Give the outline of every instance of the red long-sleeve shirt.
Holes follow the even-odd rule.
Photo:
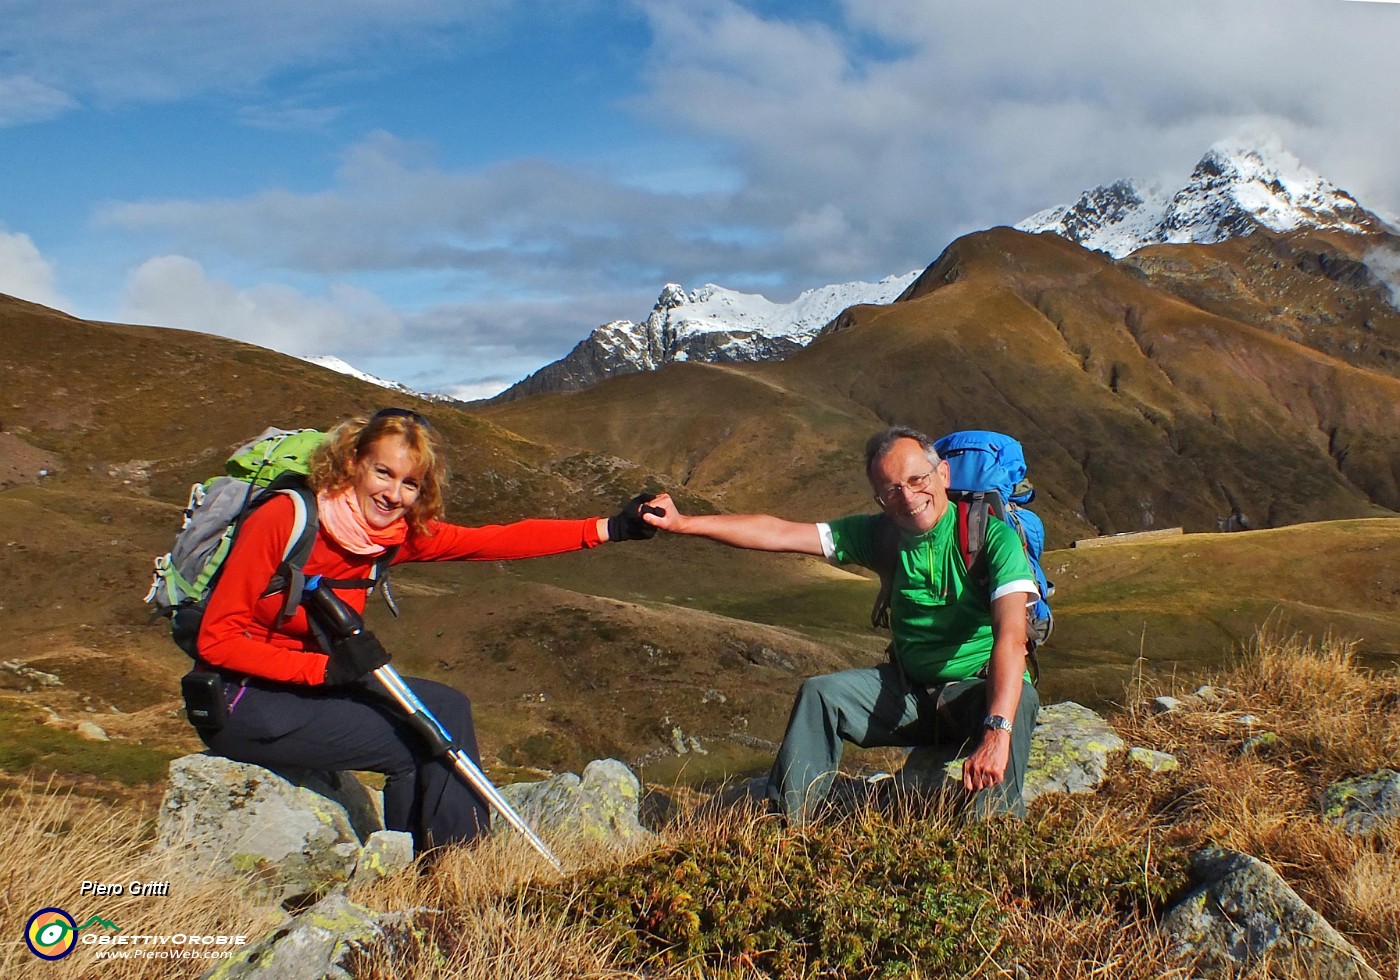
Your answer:
[[[210,664],[232,672],[281,681],[318,685],[324,683],[327,660],[309,627],[305,610],[299,607],[286,623],[278,626],[285,595],[261,596],[281,561],[293,527],[293,503],[281,495],[256,509],[245,521],[224,564],[217,585],[209,599],[199,634],[200,657]],[[594,547],[600,543],[596,518],[580,520],[527,520],[511,524],[469,527],[433,521],[431,535],[415,534],[411,529],[393,562],[472,560],[503,560],[542,556]],[[345,551],[321,527],[304,567],[307,577],[320,574],[331,580],[368,579],[375,559]],[[354,589],[336,593],[360,613],[368,600],[366,590]]]

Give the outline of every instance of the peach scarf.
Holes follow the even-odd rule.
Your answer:
[[[383,530],[371,527],[365,518],[352,486],[336,492],[321,492],[317,497],[319,521],[331,537],[344,548],[354,554],[374,557],[385,552],[389,547],[401,544],[406,539],[408,528],[407,522],[402,517]]]

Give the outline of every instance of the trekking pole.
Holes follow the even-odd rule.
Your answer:
[[[522,834],[540,855],[560,874],[565,873],[562,863],[489,780],[467,753],[455,745],[451,735],[404,681],[391,665],[385,664],[373,671],[372,675],[404,713],[407,721],[424,739],[432,756],[446,758],[460,777],[513,828]],[[336,637],[350,636],[363,630],[363,622],[358,614],[328,588],[320,589],[320,575],[308,580],[303,599],[308,611],[317,615],[318,622]]]
[[[407,714],[410,725],[422,734],[434,755],[447,757],[457,772],[479,796],[483,798],[549,862],[559,874],[565,873],[562,863],[494,786],[467,753],[453,744],[452,737],[408,686],[392,666],[387,664],[376,669],[373,675]]]

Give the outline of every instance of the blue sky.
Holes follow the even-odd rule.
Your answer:
[[[644,317],[665,282],[714,283],[784,301],[815,285],[896,274],[927,265],[957,235],[1018,219],[1121,176],[1179,184],[1208,147],[1221,139],[1272,139],[1374,208],[1399,214],[1400,4],[1343,0],[1054,0],[952,4],[937,0],[728,1],[724,0],[251,0],[217,7],[166,0],[0,0],[0,290],[86,317],[201,329],[297,354],[327,354],[422,389],[491,394],[561,355],[604,320]]]

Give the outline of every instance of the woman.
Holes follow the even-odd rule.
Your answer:
[[[385,826],[412,833],[418,851],[475,838],[489,828],[488,809],[443,759],[431,757],[395,710],[361,683],[365,675],[389,659],[372,635],[357,645],[323,650],[302,606],[283,622],[284,595],[264,594],[281,561],[294,521],[293,499],[279,493],[246,516],[210,597],[199,632],[199,659],[223,677],[230,716],[221,729],[200,734],[212,751],[230,759],[274,767],[285,765],[384,773]],[[594,547],[607,541],[650,537],[654,532],[639,516],[644,497],[634,498],[618,516],[577,520],[528,520],[503,526],[465,527],[441,521],[445,475],[433,429],[421,415],[404,409],[384,409],[369,419],[357,418],[337,425],[312,457],[309,484],[317,497],[319,528],[304,570],[308,578],[320,574],[356,612],[363,612],[376,559],[396,547],[392,561],[502,560],[547,555]],[[409,685],[473,760],[480,763],[469,699],[453,688],[427,680],[411,679]]]

